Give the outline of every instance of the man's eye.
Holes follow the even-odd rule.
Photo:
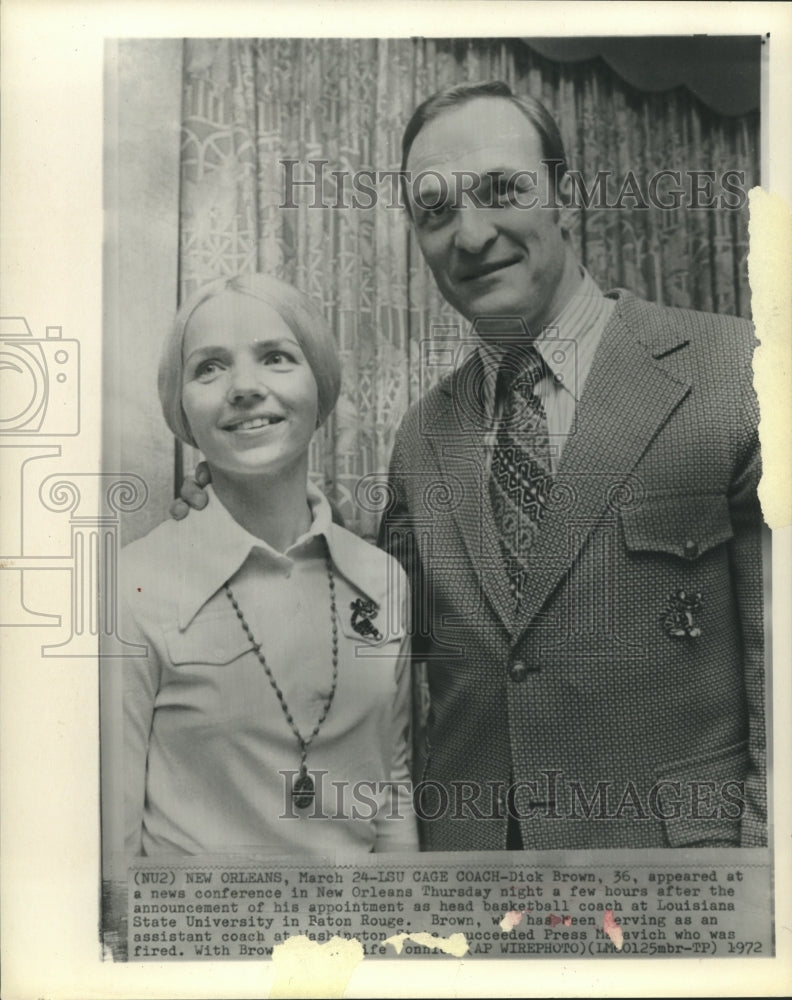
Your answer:
[[[441,223],[450,215],[450,203],[446,201],[436,205],[423,207],[420,214],[420,220],[422,224],[429,225]]]
[[[532,196],[536,189],[534,184],[527,178],[502,178],[495,186],[495,201],[501,207],[517,203],[524,206],[526,198]]]

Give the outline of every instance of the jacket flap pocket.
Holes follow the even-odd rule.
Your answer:
[[[657,814],[663,821],[670,847],[705,845],[739,846],[740,840],[741,818],[745,808],[744,785],[748,762],[747,740],[715,751],[666,765],[657,772],[658,780],[655,786]]]
[[[237,619],[233,614],[209,617],[199,617],[193,620],[185,631],[181,631],[176,627],[165,630],[164,634],[172,665],[177,666],[191,663],[220,665],[229,663],[253,649],[253,645],[243,632]]]
[[[649,497],[635,510],[622,512],[621,518],[626,545],[630,550],[663,552],[692,560],[733,537],[727,498],[722,494]]]

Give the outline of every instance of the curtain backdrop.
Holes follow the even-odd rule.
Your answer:
[[[314,442],[310,473],[338,506],[349,528],[373,537],[379,516],[361,482],[386,471],[396,429],[407,406],[447,369],[421,364],[421,341],[434,334],[465,336],[465,322],[439,296],[401,211],[392,205],[389,181],[375,185],[379,198],[374,207],[345,208],[354,194],[348,181],[343,188],[331,172],[396,170],[399,166],[401,132],[414,107],[435,90],[460,82],[503,78],[517,93],[538,97],[559,120],[570,166],[581,172],[589,188],[598,169],[615,171],[614,202],[625,174],[632,169],[644,193],[650,177],[659,170],[743,170],[745,191],[758,182],[758,113],[721,118],[683,88],[647,95],[634,90],[599,59],[580,63],[551,63],[517,39],[436,40],[432,39],[187,40],[184,51],[180,216],[180,297],[215,276],[258,270],[270,272],[309,292],[325,310],[342,357],[343,383],[337,410]],[[582,260],[603,288],[622,287],[664,304],[749,316],[750,301],[746,270],[748,211],[635,208],[635,199],[625,198],[621,209],[580,209],[573,234]],[[293,160],[292,180],[311,180],[320,174],[315,161],[326,161],[322,181],[326,207],[317,207],[313,187],[292,187],[294,208],[280,207],[287,201],[285,160]]]

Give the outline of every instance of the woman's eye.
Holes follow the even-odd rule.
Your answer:
[[[266,355],[264,360],[266,364],[273,365],[294,364],[295,360],[294,356],[285,351],[271,351]]]
[[[205,381],[209,381],[217,375],[221,370],[221,364],[215,360],[207,360],[202,362],[196,367],[195,374],[196,379]]]

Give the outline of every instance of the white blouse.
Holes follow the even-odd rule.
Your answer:
[[[120,579],[121,634],[125,640],[148,647],[148,655],[124,659],[124,745],[126,854],[308,854],[325,857],[348,851],[385,851],[418,849],[409,775],[410,670],[405,620],[408,582],[394,559],[332,522],[329,505],[321,493],[309,486],[312,527],[283,554],[251,535],[234,520],[209,487],[210,503],[178,523],[170,519],[122,551]],[[308,748],[307,767],[314,777],[317,793],[309,809],[297,809],[290,793],[300,764],[300,747],[262,666],[222,586],[228,581],[304,740],[310,736],[332,687],[332,643],[330,591],[326,562],[328,548],[333,566],[339,647],[337,688],[327,717]],[[375,602],[368,614],[353,610],[359,599]]]

